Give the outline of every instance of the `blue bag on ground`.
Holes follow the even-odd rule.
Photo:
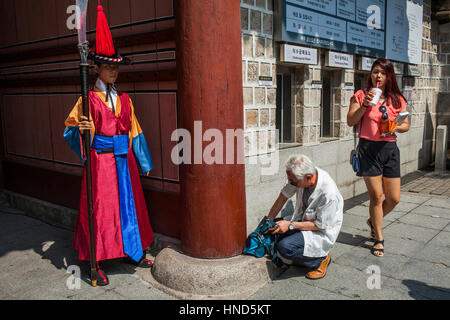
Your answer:
[[[275,245],[278,235],[271,234],[268,229],[273,227],[277,224],[272,221],[265,216],[258,225],[254,232],[249,235],[244,245],[243,254],[253,255],[254,256],[260,258],[267,254],[273,257],[273,261],[277,261],[275,249]]]

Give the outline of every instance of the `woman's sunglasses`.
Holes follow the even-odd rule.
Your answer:
[[[388,120],[389,116],[388,118],[388,114],[386,106],[382,105],[379,107],[379,111],[382,112],[382,119],[384,120]]]

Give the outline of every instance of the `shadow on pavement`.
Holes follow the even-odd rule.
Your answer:
[[[429,299],[438,300],[450,300],[450,289],[448,288],[433,286],[431,286],[423,282],[414,280],[403,280],[401,283],[408,287],[409,291],[409,295],[414,299],[419,300]]]
[[[368,238],[360,235],[356,235],[349,233],[343,232],[341,231],[337,239],[337,242],[349,245],[356,246],[360,246],[362,243],[367,241],[371,239]]]
[[[0,257],[3,257],[12,252],[23,251],[25,255],[30,248],[44,260],[47,260],[58,269],[66,269],[68,265],[77,264],[78,260],[75,252],[72,248],[72,233],[64,230],[60,230],[52,227],[32,218],[16,213],[6,213],[3,207],[0,210],[0,225],[2,226],[0,234],[0,241],[2,244],[0,247]]]
[[[57,269],[62,270],[67,270],[69,266],[79,266],[81,273],[81,280],[90,284],[88,278],[90,267],[88,261],[79,261],[77,251],[72,247],[73,236],[73,232],[51,226],[41,221],[27,216],[19,210],[12,208],[5,202],[0,202],[0,244],[0,258],[5,258],[10,268],[24,266],[27,271],[31,268],[41,267],[35,266],[26,267],[30,260],[30,250],[37,254],[41,260],[46,260]],[[102,267],[108,275],[123,274],[134,274],[136,267],[129,264],[124,263],[122,259],[114,259],[102,262]],[[13,255],[7,256],[12,253]]]

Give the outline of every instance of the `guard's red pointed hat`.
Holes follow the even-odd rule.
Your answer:
[[[97,13],[96,36],[96,43],[94,47],[90,50],[89,58],[93,60],[97,63],[120,64],[129,64],[132,62],[127,57],[121,56],[117,49],[115,48],[111,34],[105,14],[99,0],[98,2]]]

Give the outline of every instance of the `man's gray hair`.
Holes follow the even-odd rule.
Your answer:
[[[302,155],[296,156],[291,156],[286,163],[286,171],[290,171],[295,175],[298,180],[302,180],[303,179],[305,175],[309,174],[314,175],[316,171],[315,167],[311,160],[307,156],[300,154]]]

